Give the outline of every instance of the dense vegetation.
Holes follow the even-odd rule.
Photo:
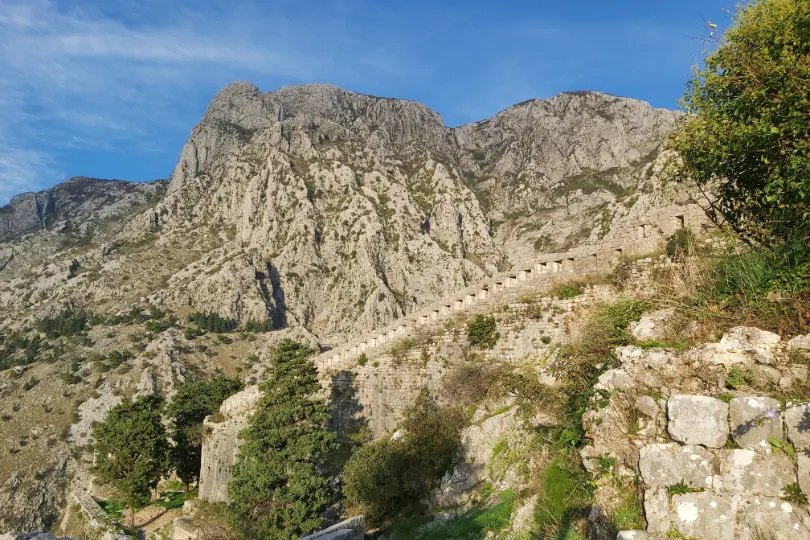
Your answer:
[[[467,324],[467,336],[470,343],[476,347],[488,349],[494,347],[500,337],[497,331],[497,325],[494,316],[490,315],[486,315],[478,314]]]
[[[358,508],[372,525],[385,524],[398,517],[409,516],[423,509],[420,505],[430,491],[438,486],[441,479],[452,467],[461,447],[460,433],[466,422],[460,409],[438,407],[426,392],[422,392],[414,405],[407,412],[402,424],[403,434],[398,438],[384,439],[367,444],[359,449],[347,463],[344,473],[344,494],[348,504]]]
[[[242,442],[228,490],[230,501],[228,510],[231,526],[241,537],[260,540],[295,539],[317,528],[322,522],[320,512],[331,499],[328,479],[322,472],[329,453],[336,449],[335,435],[327,431],[330,410],[323,401],[314,396],[320,388],[315,367],[310,357],[317,351],[304,345],[284,339],[278,345],[271,359],[272,377],[259,384],[262,395],[246,429],[241,434]]]
[[[163,402],[160,397],[152,395],[142,397],[134,401],[125,401],[110,410],[106,420],[93,428],[96,455],[95,462],[91,470],[99,481],[113,486],[123,498],[131,510],[134,521],[134,508],[149,501],[151,494],[160,480],[170,470],[170,449],[161,415]]]
[[[188,321],[196,325],[200,330],[219,333],[226,333],[231,332],[236,329],[237,325],[236,321],[232,319],[222,317],[218,314],[213,312],[197,312],[192,314],[188,317]]]
[[[810,230],[810,120],[810,0],[756,0],[739,7],[733,24],[688,84],[682,107],[692,115],[671,140],[682,161],[676,168],[683,179],[690,178],[709,193],[709,216],[747,240],[771,247],[796,240],[805,244]]]
[[[215,412],[226,398],[242,389],[242,381],[222,376],[217,376],[209,380],[191,381],[180,384],[166,411],[172,425],[171,437],[175,444],[172,450],[172,465],[177,475],[184,483],[187,493],[191,483],[196,483],[199,479],[201,465],[203,434],[203,419]]]

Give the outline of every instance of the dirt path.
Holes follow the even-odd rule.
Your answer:
[[[182,509],[177,509],[167,510],[164,508],[156,506],[150,506],[140,510],[135,513],[135,527],[142,531],[146,538],[154,531],[161,528],[170,523],[176,518],[182,516]],[[124,518],[124,522],[130,524],[130,513],[128,509],[123,512]]]

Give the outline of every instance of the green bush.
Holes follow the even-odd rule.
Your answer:
[[[366,444],[356,451],[344,468],[344,495],[348,504],[362,508],[369,522],[374,525],[384,524],[396,517],[412,515],[421,511],[421,502],[431,490],[438,486],[444,474],[451,469],[461,447],[461,430],[465,423],[463,412],[459,409],[440,408],[424,391],[407,412],[403,423],[404,435],[396,440],[382,440]]]
[[[366,365],[368,361],[368,357],[365,353],[361,353],[359,357],[357,359],[357,364],[362,367]]]
[[[571,299],[581,295],[584,291],[584,288],[582,284],[577,282],[570,282],[568,283],[555,284],[552,288],[551,295],[563,299]]]
[[[746,385],[754,382],[753,374],[748,370],[740,367],[739,365],[734,365],[727,375],[726,380],[726,387],[732,389],[739,389]]]
[[[497,330],[497,325],[494,316],[490,315],[484,315],[478,314],[467,324],[467,336],[470,343],[476,347],[489,349],[493,347],[497,342],[500,336]]]
[[[703,189],[712,193],[708,215],[718,223],[726,225],[749,240],[767,245],[777,245],[790,238],[806,239],[810,228],[810,104],[806,92],[810,85],[810,26],[807,15],[810,11],[810,0],[760,0],[740,3],[733,24],[720,41],[719,46],[705,58],[705,67],[697,69],[682,101],[683,108],[690,114],[670,142],[681,158],[675,169],[680,178],[696,182]]]
[[[222,317],[218,314],[213,312],[198,312],[191,314],[188,318],[188,322],[194,323],[200,330],[219,333],[225,333],[232,332],[237,326],[237,322],[232,319]]]

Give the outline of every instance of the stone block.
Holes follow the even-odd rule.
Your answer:
[[[795,350],[810,351],[810,334],[806,335],[800,335],[795,337],[791,339],[787,342],[787,348],[790,350]]]
[[[783,432],[782,419],[778,412],[779,404],[775,399],[764,397],[739,397],[731,400],[729,404],[729,418],[732,438],[742,448],[748,448],[771,449],[767,441],[771,437],[781,440],[783,439]],[[776,414],[776,418],[768,418],[764,416],[768,411],[772,411]],[[763,419],[759,426],[752,422],[758,418]]]
[[[690,445],[695,444],[716,448],[724,446],[727,440],[729,431],[728,422],[728,405],[720,400],[707,396],[685,395],[672,396],[668,401],[668,431],[670,435],[674,439]]]
[[[798,451],[797,454],[798,476],[798,482],[804,494],[810,497],[810,453],[807,451]]]
[[[733,501],[710,492],[700,492],[672,496],[672,506],[674,510],[671,523],[677,531],[685,537],[693,537],[697,539],[733,539],[736,519],[736,505]]]
[[[735,449],[725,453],[721,464],[722,472],[722,480],[724,489],[748,495],[757,495],[779,497],[784,486],[796,482],[796,475],[792,461],[784,452],[772,453],[756,453],[752,450],[746,449]]]
[[[629,530],[618,532],[616,540],[648,540],[649,535],[646,531],[640,530]]]
[[[593,387],[598,390],[606,390],[612,392],[617,390],[622,391],[629,389],[632,385],[632,381],[626,371],[619,369],[614,369],[604,372],[598,379],[598,383]]]
[[[805,540],[810,537],[810,520],[807,512],[799,507],[781,499],[776,499],[755,497],[744,508],[744,523],[750,538],[771,538],[783,540]]]
[[[789,439],[797,449],[810,449],[810,405],[806,404],[789,408],[784,411],[784,418],[787,431],[787,435]]]
[[[670,524],[669,497],[665,488],[658,488],[654,489],[646,489],[644,496],[644,510],[647,523],[647,531],[652,534],[666,534],[669,530]]]
[[[714,470],[714,457],[703,448],[696,446],[682,446],[678,444],[650,444],[641,448],[640,452],[639,465],[642,477],[647,487],[655,488],[675,485],[682,481],[691,488],[704,488],[711,487]]]

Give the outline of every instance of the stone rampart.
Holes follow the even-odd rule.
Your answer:
[[[318,356],[315,362],[319,370],[350,369],[362,353],[368,354],[386,345],[417,333],[420,329],[439,324],[461,312],[468,311],[477,304],[493,304],[531,282],[532,286],[608,272],[624,257],[649,253],[660,247],[662,241],[679,229],[686,228],[697,230],[706,224],[705,214],[698,205],[664,207],[652,210],[642,219],[630,222],[610,241],[599,244],[584,246],[562,253],[544,254],[515,266],[512,270],[496,274],[486,281],[466,288],[429,305],[396,321],[392,324],[363,337],[337,347]]]
[[[395,428],[402,412],[423,387],[439,396],[441,381],[450,364],[461,360],[463,333],[447,333],[444,327],[455,318],[464,319],[477,312],[490,312],[495,307],[520,302],[521,296],[547,290],[553,283],[609,273],[622,257],[646,254],[658,249],[664,239],[681,228],[700,229],[706,222],[703,212],[697,205],[687,207],[669,207],[653,210],[641,221],[628,227],[612,241],[560,253],[543,255],[494,276],[485,282],[462,290],[401,319],[393,325],[319,355],[314,359],[324,385],[336,410],[333,428],[342,429],[341,422],[351,423],[359,416],[376,437]],[[227,487],[239,445],[238,434],[247,424],[249,416],[260,395],[256,387],[251,387],[224,401],[218,416],[206,418],[199,493],[201,500],[227,502]],[[600,291],[591,290],[576,299],[566,300],[546,298],[539,303],[544,318],[513,327],[497,313],[499,331],[513,333],[508,339],[501,340],[492,352],[504,361],[516,361],[530,354],[551,354],[551,347],[545,347],[541,336],[548,336],[551,343],[566,342],[562,321],[575,305],[599,299]],[[408,340],[421,343],[426,335],[430,337],[430,345],[422,344],[399,353],[402,358],[392,359],[392,344]],[[357,360],[363,353],[376,361],[362,369],[358,367]],[[383,369],[375,369],[378,359]]]

